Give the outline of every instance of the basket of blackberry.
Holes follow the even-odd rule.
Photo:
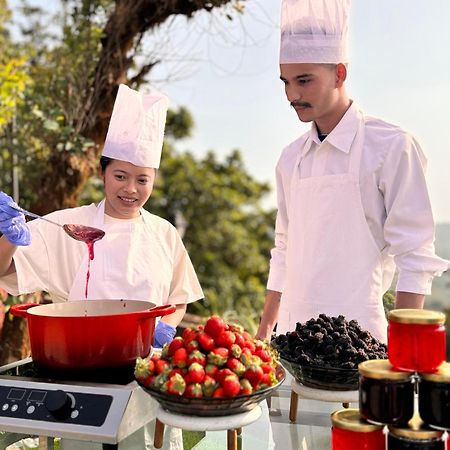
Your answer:
[[[362,329],[356,320],[347,321],[344,316],[330,317],[321,313],[317,318],[312,318],[304,323],[297,323],[295,330],[277,336],[271,341],[271,345],[279,352],[281,361],[284,366],[299,383],[312,388],[328,390],[357,390],[359,381],[358,364],[363,361],[371,359],[387,359],[387,346],[378,340],[368,331]]]

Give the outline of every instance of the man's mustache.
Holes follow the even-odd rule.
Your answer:
[[[299,107],[303,107],[305,108],[307,107],[311,107],[311,104],[310,104],[306,102],[297,101],[294,101],[290,102],[290,104],[293,108]]]

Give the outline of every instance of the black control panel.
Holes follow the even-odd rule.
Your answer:
[[[46,390],[33,388],[5,386],[1,384],[0,389],[0,417],[9,417],[13,418],[84,425],[101,427],[104,423],[113,400],[113,396],[93,393],[69,392],[60,389],[50,390]]]

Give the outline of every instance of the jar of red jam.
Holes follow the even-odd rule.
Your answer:
[[[344,409],[335,412],[331,415],[332,427],[332,450],[349,450],[353,449],[364,450],[386,450],[386,440],[383,431],[383,426],[367,423],[361,417],[358,409]]]
[[[425,423],[434,428],[445,430],[450,430],[450,363],[445,362],[441,365],[435,373],[420,373],[419,394],[419,412],[422,419]]]
[[[445,450],[445,443],[443,439],[443,432],[427,428],[423,425],[418,428],[399,428],[389,427],[388,440],[387,446],[389,450]]]
[[[364,419],[373,423],[400,426],[407,426],[409,420],[413,417],[414,411],[414,380],[410,372],[398,371],[394,370],[392,366],[388,360],[368,360],[359,364],[358,368],[360,376],[359,389],[359,406],[361,415]]]
[[[445,361],[446,355],[445,316],[443,313],[434,311],[415,309],[397,309],[389,312],[388,333],[388,358],[394,368],[398,370],[424,372],[434,372]]]

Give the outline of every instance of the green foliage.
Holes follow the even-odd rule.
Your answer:
[[[386,317],[387,319],[389,312],[395,308],[395,301],[396,299],[395,294],[393,291],[389,290],[384,294],[383,299],[383,304]]]

